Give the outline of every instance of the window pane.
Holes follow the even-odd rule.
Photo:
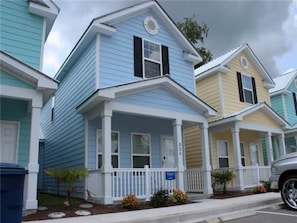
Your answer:
[[[118,164],[118,155],[112,155],[112,167],[114,168],[118,168],[119,167]]]
[[[244,148],[244,144],[242,143],[240,143],[241,156],[245,156]]]
[[[245,158],[241,158],[241,162],[242,166],[245,166]]]
[[[112,149],[111,152],[114,153],[118,153],[118,133],[116,132],[112,132],[111,140],[112,140],[111,142],[112,146],[111,144]]]
[[[150,161],[150,158],[147,156],[133,156],[133,168],[143,168],[144,166],[145,165],[149,165]]]
[[[160,62],[160,45],[150,42],[146,41],[144,41],[144,57],[150,59]]]
[[[252,104],[253,104],[253,95],[252,91],[248,90],[245,89],[244,92],[245,98],[245,102]]]
[[[133,153],[140,154],[149,154],[150,152],[150,144],[149,146],[150,140],[149,135],[133,135]]]
[[[98,168],[101,168],[102,164],[102,155],[98,155]]]
[[[252,90],[252,87],[251,78],[247,76],[243,75],[242,74],[243,88],[244,88]]]
[[[220,168],[224,168],[229,167],[229,163],[228,158],[219,158],[219,166]]]
[[[222,141],[218,141],[218,155],[221,156],[228,156],[228,149],[227,142]]]
[[[98,143],[97,141],[98,145],[97,147],[98,149],[98,153],[102,153],[103,149],[102,148],[102,132],[100,129],[98,132]]]
[[[147,78],[159,76],[161,75],[160,64],[145,60],[145,77]]]

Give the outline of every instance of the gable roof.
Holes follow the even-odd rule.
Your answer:
[[[297,69],[286,73],[273,79],[275,83],[276,84],[274,88],[270,89],[269,92],[272,96],[273,95],[285,92],[288,88],[289,86],[296,77],[297,79]]]
[[[29,0],[29,12],[34,14],[37,15],[44,17],[46,22],[46,31],[45,40],[46,40],[58,15],[60,10],[58,6],[51,0]]]
[[[220,71],[225,73],[230,71],[230,69],[227,65],[231,60],[239,54],[239,53],[244,52],[246,56],[250,59],[263,79],[264,84],[269,88],[272,88],[275,84],[272,79],[258,59],[252,50],[247,43],[246,43],[242,45],[213,60],[195,69],[195,76],[196,80],[200,80],[208,76]]]
[[[173,21],[160,5],[154,0],[150,0],[145,2],[144,2],[116,11],[100,17],[94,18],[77,43],[55,76],[58,80],[62,80],[66,74],[68,69],[70,69],[72,63],[79,57],[80,53],[86,46],[93,37],[98,33],[106,35],[112,35],[116,32],[116,28],[113,26],[118,23],[131,18],[145,12],[150,12],[158,18],[162,23],[167,30],[182,48],[184,52],[185,59],[190,61],[194,63],[198,63],[202,61],[201,57],[194,47],[177,27]]]
[[[133,94],[156,88],[162,88],[171,93],[179,98],[184,102],[195,109],[202,113],[206,117],[210,117],[216,115],[216,111],[211,107],[203,101],[168,76],[166,75],[164,76],[147,79],[125,84],[109,87],[96,90],[93,94],[89,96],[86,100],[76,107],[78,113],[85,113],[99,103],[105,101],[110,101],[116,98],[124,95]]]
[[[42,91],[43,97],[43,103],[45,103],[49,98],[56,90],[58,87],[58,82],[41,72],[33,68],[25,63],[21,61],[1,50],[0,51],[0,67],[3,71],[4,70],[10,74],[15,76],[21,80],[25,82],[34,86],[35,86],[36,90],[41,91]]]
[[[260,110],[264,112],[267,116],[271,118],[277,123],[285,129],[289,129],[290,128],[290,124],[277,113],[265,102],[263,102],[256,104],[252,105],[234,113],[233,113],[226,117],[221,119],[212,121],[209,126],[211,127],[219,125],[236,121],[242,121],[245,116],[252,114],[252,113]]]

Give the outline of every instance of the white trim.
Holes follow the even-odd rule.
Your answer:
[[[133,135],[145,135],[149,136],[149,153],[148,155],[135,153],[135,156],[142,156],[149,157],[149,165],[151,169],[152,167],[152,161],[151,157],[152,149],[151,134],[149,133],[143,133],[135,132],[131,132],[131,168],[137,168],[132,166],[134,165],[133,160],[134,155],[133,148]],[[142,168],[144,167],[139,167]]]
[[[46,33],[46,21],[47,20],[43,19],[43,26],[42,35],[41,42],[40,57],[40,61],[39,70],[41,71],[43,70],[43,66],[44,50],[45,39]]]
[[[218,72],[218,81],[219,89],[220,95],[219,93],[220,100],[221,114],[224,119],[225,116],[225,111],[224,96],[223,86],[222,79],[222,73],[220,72]]]
[[[152,16],[147,16],[146,18],[145,16],[144,23],[144,27],[147,32],[152,35],[156,35],[158,33],[159,27],[158,23],[157,22]],[[155,29],[151,29],[151,26],[150,28],[149,23],[150,21],[154,23],[155,27]]]
[[[101,40],[100,42],[101,37],[98,33],[97,35],[96,40],[96,51],[95,55],[96,53],[95,60],[96,60],[95,63],[95,90],[99,89],[100,83],[99,85],[100,75],[100,46]]]
[[[84,120],[84,124],[85,128],[84,126],[85,138],[84,136],[85,140],[85,168],[88,168],[88,156],[89,146],[88,148],[89,144],[88,142],[89,134],[89,125],[88,121],[89,121],[85,116]]]
[[[4,120],[0,120],[0,122],[1,126],[3,122],[3,124],[11,124],[16,125],[17,129],[16,138],[16,147],[15,162],[13,163],[18,164],[18,159],[19,147],[20,131],[20,122],[16,121],[10,121]]]
[[[282,107],[284,110],[284,119],[287,120],[288,120],[287,107],[285,102],[286,100],[285,99],[285,95],[283,94],[281,94]]]
[[[280,134],[284,132],[283,130],[279,128],[275,128],[267,126],[251,124],[243,123],[239,122],[238,125],[239,128],[241,129],[245,129],[254,131],[265,132],[271,132],[276,134]]]

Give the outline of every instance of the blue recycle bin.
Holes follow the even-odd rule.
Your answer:
[[[1,223],[21,223],[22,219],[23,195],[25,175],[29,172],[24,168],[12,163],[0,163],[0,179],[1,201],[1,206],[0,204],[1,210],[0,214],[1,216]]]

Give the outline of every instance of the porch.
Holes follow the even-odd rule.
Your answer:
[[[204,180],[205,176],[205,171],[201,168],[189,169],[180,172],[175,168],[150,168],[146,166],[143,168],[120,168],[116,169],[114,168],[110,174],[111,178],[111,182],[109,182],[111,190],[113,202],[119,201],[129,194],[135,194],[140,199],[149,200],[155,191],[160,189],[164,189],[168,190],[169,194],[172,194],[174,189],[179,189],[178,175],[182,175],[184,179],[184,187],[186,192],[204,193],[206,191],[211,189],[205,188],[205,184]],[[271,174],[270,166],[257,166],[251,166],[243,167],[241,171],[244,181],[244,189],[252,188],[258,185],[263,181],[268,181]],[[96,170],[90,170],[86,181],[87,195],[87,199],[97,203],[101,203],[104,201],[103,184],[104,177],[100,169]],[[236,184],[236,177],[227,185],[227,189],[232,190],[238,188]],[[234,172],[234,169],[231,168],[215,169],[214,171],[223,171],[230,170]]]

